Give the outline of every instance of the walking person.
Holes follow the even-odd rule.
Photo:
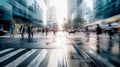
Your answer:
[[[54,22],[53,29],[53,33],[55,37],[57,30],[58,32],[58,25],[55,23]]]
[[[44,36],[45,31],[44,27],[42,27],[42,33]]]
[[[100,37],[99,36],[102,32],[102,30],[99,24],[97,24],[96,31],[97,39],[98,41]]]
[[[28,24],[27,28],[28,38],[31,38],[31,28]]]
[[[110,23],[109,26],[109,31],[108,29],[109,39],[112,39],[112,37],[115,33],[115,31],[112,27]]]
[[[46,31],[46,35],[48,35],[49,29],[47,25],[45,31]]]
[[[15,24],[13,23],[11,23],[10,30],[10,37],[14,37],[14,36]]]
[[[25,25],[21,25],[20,30],[21,38],[24,38],[25,29]]]
[[[85,31],[87,39],[88,37],[89,39],[89,30],[87,26],[86,25]]]
[[[32,39],[34,35],[34,29],[33,28],[35,27],[31,26],[31,32],[30,30],[31,34]]]

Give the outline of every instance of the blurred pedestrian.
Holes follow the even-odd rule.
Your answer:
[[[44,35],[45,30],[43,26],[42,29],[42,34]]]
[[[56,33],[58,30],[58,26],[55,22],[53,25],[53,34],[56,35]]]
[[[47,25],[45,31],[46,31],[46,35],[48,35],[49,29],[49,27]]]
[[[86,37],[89,38],[89,29],[86,25],[85,29]]]
[[[21,38],[24,38],[25,28],[26,30],[25,25],[21,25],[20,30]]]
[[[15,24],[13,23],[11,23],[10,30],[10,37],[14,37],[14,36]]]
[[[102,30],[99,24],[97,24],[96,31],[97,36],[97,40],[99,40],[100,37],[99,36],[102,32]]]
[[[31,38],[31,28],[28,24],[27,28],[28,38]]]
[[[115,33],[115,31],[112,27],[111,24],[109,24],[109,28],[108,32],[109,36],[109,39],[113,39],[112,38]]]
[[[31,32],[30,30],[31,34],[31,37],[35,36],[34,35],[34,29],[33,28],[35,27],[31,26]]]

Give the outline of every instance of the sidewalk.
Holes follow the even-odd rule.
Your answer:
[[[46,36],[45,34],[41,33],[35,33],[34,36],[34,38],[49,38],[53,36],[54,35],[48,35]],[[11,36],[9,35],[11,34],[6,34],[8,35],[0,36],[0,38],[9,38],[11,38],[9,37]],[[21,38],[21,35],[20,34],[16,34],[16,35],[13,36],[15,37],[11,37],[12,38]],[[28,34],[24,34],[24,38],[28,38]],[[51,34],[51,33],[50,32],[50,34]]]
[[[85,38],[86,33],[82,32],[75,32],[77,33],[70,34],[70,36],[68,37],[75,38]],[[105,33],[101,33],[103,34],[99,35],[101,38],[109,39],[109,35]],[[96,38],[97,37],[96,33],[90,33],[90,37],[92,38]],[[116,38],[117,39],[119,39],[118,35],[115,35],[115,38],[113,38],[114,40]],[[72,35],[72,36],[71,37],[71,35]]]
[[[75,34],[71,34],[69,38],[72,38],[72,40],[76,40],[75,43],[79,46],[83,46],[84,47],[86,51],[94,51],[92,52],[97,53],[98,49],[100,51],[99,54],[101,54],[102,57],[102,55],[107,57],[115,61],[120,63],[119,59],[120,61],[120,45],[119,38],[114,38],[111,40],[109,40],[109,36],[106,34],[104,34],[100,35],[100,39],[99,42],[96,38],[96,34],[94,33],[90,33],[90,37],[88,38],[86,38],[84,33],[77,33]],[[83,45],[80,45],[82,44],[78,42],[82,42]]]
[[[24,38],[25,39],[21,39],[21,36],[19,35],[15,35],[15,37],[14,38],[10,38],[10,36],[4,36],[0,37],[0,43],[1,41],[0,46],[0,47],[5,48],[37,48],[35,49],[44,48],[49,49],[53,48],[57,48],[59,47],[53,44],[54,42],[52,41],[54,41],[52,36],[54,35],[51,35],[51,34],[47,36],[40,33],[37,34],[34,34],[34,37],[32,39],[28,39],[27,33]]]

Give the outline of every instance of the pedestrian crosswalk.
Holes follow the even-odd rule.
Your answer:
[[[41,49],[22,49],[8,48],[9,49],[4,49],[0,51],[0,67],[59,67],[57,66],[62,67],[58,65],[60,64],[59,62],[59,58],[62,58],[62,54],[60,55],[58,50],[57,49],[53,50]],[[62,66],[64,66],[63,64]]]
[[[25,60],[28,56],[29,58],[29,54],[30,55],[36,51],[37,50],[31,50],[21,56],[17,59],[5,66],[8,67],[15,67]]]
[[[0,62],[2,62],[7,59],[11,57],[20,52],[24,50],[25,49],[20,49],[18,50],[17,50],[6,55],[0,58]]]
[[[7,49],[0,51],[0,54],[4,53],[13,49],[12,47],[11,49]]]
[[[26,67],[33,67],[34,64],[34,67],[39,67],[39,66],[41,63],[45,58],[47,54],[47,51],[46,50],[42,50],[40,54],[39,52],[39,55]]]
[[[72,63],[70,64],[67,63],[71,61],[71,60],[72,59],[68,58],[67,54],[65,50],[66,49],[31,49],[25,48],[27,49],[23,48],[25,49],[21,48],[23,49],[12,48],[9,48],[5,49],[1,49],[0,52],[0,67],[70,67],[68,66],[72,65]],[[96,62],[97,61],[99,61],[99,63],[103,64],[104,62],[105,66],[110,67],[115,67],[114,65],[104,58],[101,58],[103,57],[96,55],[98,54],[91,54],[95,56],[93,57],[97,59],[93,60]],[[82,48],[81,50],[80,47],[76,46],[75,49],[78,49],[79,47],[79,51],[76,52],[80,52],[79,55],[79,56],[83,57],[82,56],[87,58],[88,54],[87,56],[87,53],[83,52]],[[90,65],[89,62],[88,65]],[[89,57],[90,58],[93,56]],[[81,61],[80,63],[82,63]],[[72,67],[74,67],[73,65]]]

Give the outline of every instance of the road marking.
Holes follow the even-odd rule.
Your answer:
[[[98,56],[97,59],[98,59],[109,67],[115,67],[115,66],[106,60],[100,56]]]
[[[8,48],[10,49],[5,49],[1,51],[0,50],[0,54],[4,53],[8,51],[13,50],[13,48]]]
[[[50,57],[50,60],[47,66],[48,67],[58,67],[58,57],[59,53],[56,49],[55,51],[53,51]]]
[[[22,51],[26,49],[20,49],[18,50],[17,50],[6,55],[0,58],[0,62],[2,62],[9,58]]]
[[[112,64],[106,59],[100,56],[95,53],[93,53],[95,52],[91,50],[89,53],[90,53],[95,56],[95,57],[106,65],[108,66],[106,67],[116,67]]]
[[[39,67],[40,63],[45,59],[47,52],[46,48],[45,50],[44,48],[37,56],[27,67],[34,67],[32,66],[37,67]]]
[[[5,66],[6,67],[17,67],[17,65],[18,65],[31,55],[38,50],[34,49],[33,49],[29,51],[18,58],[12,62]]]

